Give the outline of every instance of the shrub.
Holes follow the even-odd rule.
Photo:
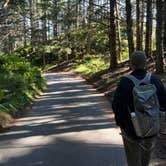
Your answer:
[[[40,92],[45,86],[46,85],[40,69],[36,67],[32,67],[30,63],[21,58],[16,55],[3,55],[5,56],[0,56],[0,65],[1,63],[0,70],[0,112],[6,112],[12,115],[15,115],[18,110],[26,104],[30,102],[36,94]]]

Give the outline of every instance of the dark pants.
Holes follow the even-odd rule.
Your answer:
[[[151,158],[151,155],[154,149],[156,142],[156,137],[151,138],[142,140],[138,142],[139,141],[133,140],[132,140],[124,135],[124,133],[122,137],[123,139],[124,145],[127,159],[128,165],[129,166],[148,166]]]

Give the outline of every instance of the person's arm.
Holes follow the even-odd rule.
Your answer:
[[[123,95],[124,97],[123,93],[124,95],[123,90],[123,85],[122,87],[123,83],[123,79],[121,79],[120,83],[119,83],[115,92],[112,104],[112,108],[115,115],[115,120],[117,125],[120,126],[122,125],[123,117],[124,119],[123,113],[124,115],[123,108],[124,104],[123,103],[124,99]]]
[[[166,90],[163,83],[162,82],[157,76],[153,76],[152,82],[153,81],[157,89],[157,94],[160,106],[160,110],[166,112]]]
[[[166,90],[162,82],[159,80],[160,88],[159,94],[158,95],[160,107],[161,111],[162,111],[166,112]]]

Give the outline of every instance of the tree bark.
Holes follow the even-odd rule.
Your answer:
[[[165,55],[166,56],[166,14],[165,13],[166,12],[166,1],[164,2],[164,7],[163,7],[163,20],[164,20],[164,39],[163,39],[163,47],[164,47]],[[165,58],[166,58],[166,57]]]
[[[109,37],[110,53],[110,68],[111,70],[116,68],[117,64],[117,60],[116,45],[116,25],[115,14],[115,10],[116,0],[110,0],[110,18],[109,33]]]
[[[127,27],[127,31],[128,41],[129,53],[129,57],[131,60],[131,55],[134,50],[134,46],[133,35],[133,28],[132,30],[133,26],[132,15],[131,16],[132,12],[131,14],[132,10],[131,1],[130,0],[126,0],[126,11],[127,19],[126,17]]]
[[[122,55],[121,57],[122,50],[121,45],[121,37],[120,22],[120,17],[119,10],[119,6],[118,2],[119,4],[118,0],[116,0],[116,21],[117,35],[118,49],[118,59],[121,63],[122,59]]]
[[[136,0],[136,48],[137,50],[141,50],[141,22],[140,7],[140,0]]]
[[[143,40],[144,38],[144,15],[145,11],[144,7],[145,9],[145,4],[144,0],[142,0],[141,3],[141,21],[140,19],[141,25],[141,27],[140,34],[141,32],[140,37],[140,41],[141,45],[140,46],[140,50],[144,50],[143,46],[144,44]]]
[[[156,72],[159,73],[163,73],[164,71],[163,56],[163,32],[162,34],[163,30],[163,25],[162,12],[161,8],[162,10],[162,4],[163,6],[162,0],[156,0],[156,7],[157,11],[156,16]]]
[[[43,13],[44,13],[42,24],[43,36],[43,41],[44,43],[47,42],[47,14],[45,9],[43,9]]]
[[[146,21],[146,31],[145,46],[145,52],[147,57],[151,57],[152,55],[152,15],[153,17],[152,12],[152,0],[147,0],[147,10],[146,14],[147,12]]]
[[[26,27],[26,16],[24,14],[23,19],[23,29],[24,33],[23,31],[24,40],[23,38],[24,43],[24,47],[28,46],[27,45],[27,37],[26,32],[27,34],[26,30],[27,32]]]
[[[33,0],[29,0],[29,4],[30,18],[30,22],[31,36],[31,40],[30,40],[32,48],[34,45],[34,24],[33,11]]]
[[[88,13],[88,28],[87,43],[87,53],[90,53],[91,52],[91,48],[92,40],[91,42],[92,30],[92,25],[93,11],[93,0],[89,0]]]
[[[51,17],[53,25],[53,37],[56,37],[58,33],[58,15],[59,11],[57,10],[58,8],[58,1],[57,0],[53,0],[52,3],[53,3],[52,14],[51,12],[52,16]]]

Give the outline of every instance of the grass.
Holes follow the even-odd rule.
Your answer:
[[[93,58],[88,60],[82,61],[83,62],[77,64],[77,62],[73,67],[74,71],[82,73],[86,75],[90,75],[98,72],[102,70],[108,69],[109,67],[109,63],[107,63],[100,57],[93,57]]]

